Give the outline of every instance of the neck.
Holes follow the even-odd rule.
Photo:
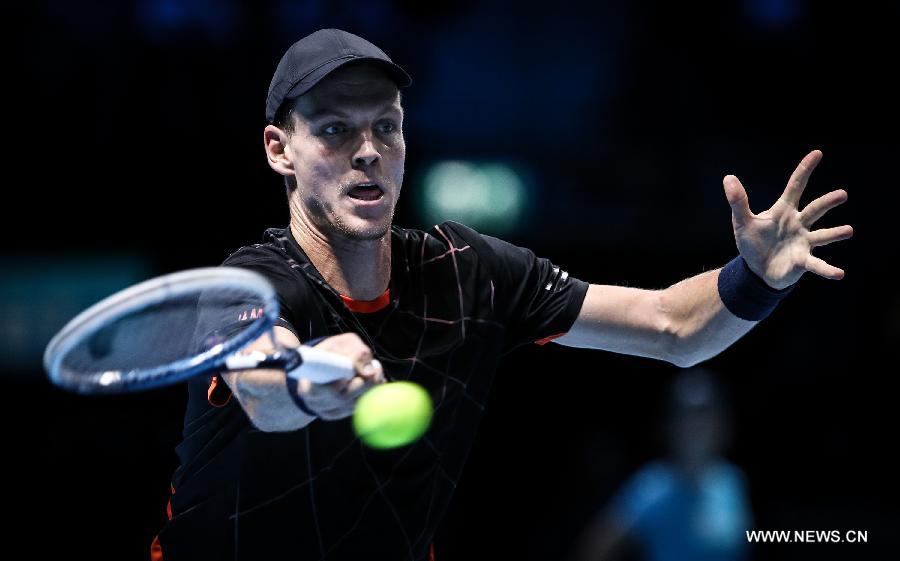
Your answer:
[[[369,240],[357,240],[335,233],[325,234],[301,217],[292,216],[290,226],[292,234],[312,263],[330,286],[339,293],[357,300],[373,300],[380,296],[389,286],[391,267],[391,235],[390,231],[380,238]]]

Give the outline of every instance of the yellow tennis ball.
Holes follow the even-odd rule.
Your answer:
[[[376,386],[365,393],[357,402],[353,416],[353,424],[355,432],[365,444],[373,448],[385,449],[403,446],[411,443],[423,435],[430,423],[432,415],[432,403],[429,395],[423,387],[411,382],[394,382]]]

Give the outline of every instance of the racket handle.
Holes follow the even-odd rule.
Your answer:
[[[288,376],[297,379],[306,379],[317,384],[326,384],[339,380],[352,378],[355,374],[354,364],[350,359],[341,355],[305,345],[295,348],[285,348],[273,354],[267,354],[261,351],[253,351],[246,353],[229,356],[225,362],[225,367],[229,370],[240,370],[274,368],[285,370]]]
[[[287,350],[286,352],[296,352],[302,360],[299,365],[292,368],[286,368],[287,376],[297,379],[306,379],[313,383],[320,384],[327,384],[338,380],[354,378],[356,372],[353,361],[345,356],[306,345],[302,345],[294,350]]]

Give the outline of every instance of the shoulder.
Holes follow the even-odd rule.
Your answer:
[[[496,276],[501,280],[521,279],[523,275],[537,272],[539,268],[539,259],[530,249],[522,247],[490,235],[481,233],[470,226],[450,220],[435,225],[426,232],[416,232],[416,236],[422,236],[419,244],[419,254],[414,256],[415,262],[420,259],[425,262],[443,257],[452,253],[457,262],[488,272],[492,277]]]
[[[223,262],[222,266],[242,266],[257,263],[265,263],[290,267],[291,257],[288,251],[288,241],[285,229],[278,229],[272,228],[265,231],[262,242],[240,247],[227,256]]]
[[[262,242],[241,247],[232,253],[222,262],[221,266],[242,268],[261,274],[271,283],[281,298],[295,301],[302,296],[308,294],[311,290],[309,283],[304,281],[306,277],[301,270],[306,263],[305,259],[292,250],[284,229],[270,229],[265,232]]]
[[[740,468],[733,464],[723,458],[718,458],[709,468],[706,474],[706,479],[710,482],[717,485],[728,487],[744,488],[747,487],[746,477]]]
[[[456,246],[465,245],[473,246],[477,250],[481,250],[486,241],[487,236],[477,231],[471,227],[456,221],[449,220],[433,226],[433,230],[438,238],[447,244],[452,243]]]
[[[632,500],[648,503],[657,501],[670,494],[677,485],[678,476],[672,466],[665,462],[659,461],[651,461],[644,465],[628,479],[623,488],[622,494]]]
[[[441,259],[452,253],[457,261],[461,260],[467,261],[493,255],[494,253],[490,246],[485,240],[483,235],[470,227],[458,222],[448,220],[424,230],[393,225],[391,229],[395,249],[401,247],[409,262],[413,263],[426,262],[436,259]]]
[[[498,254],[502,251],[504,244],[509,245],[501,240],[481,233],[471,227],[456,221],[448,220],[434,226],[427,232],[417,232],[426,245],[426,250],[430,245],[436,250],[444,251],[451,250],[458,254],[467,253],[470,258],[478,258],[484,260],[492,260],[497,258]]]
[[[668,485],[672,483],[676,478],[677,474],[674,468],[670,463],[659,460],[652,460],[643,465],[632,477],[631,480],[643,484],[658,484],[662,483]]]

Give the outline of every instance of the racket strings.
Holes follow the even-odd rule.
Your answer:
[[[126,304],[116,317],[90,332],[83,333],[61,358],[59,369],[63,377],[85,380],[102,376],[111,371],[120,372],[130,377],[159,376],[185,368],[200,355],[239,336],[248,329],[256,328],[263,318],[266,302],[259,294],[245,289],[213,288],[184,293],[151,303],[134,302]]]

